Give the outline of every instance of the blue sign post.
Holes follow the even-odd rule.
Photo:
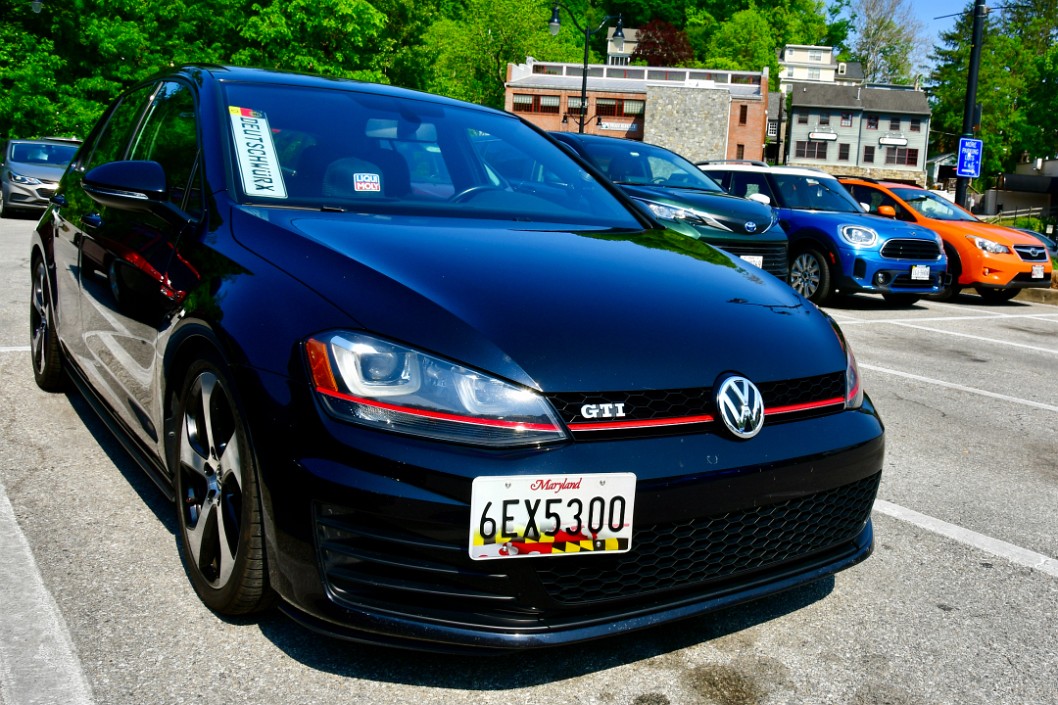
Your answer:
[[[976,178],[980,177],[983,146],[983,140],[967,138],[960,138],[958,152],[957,177]]]

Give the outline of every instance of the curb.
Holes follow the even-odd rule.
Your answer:
[[[1038,288],[1025,288],[1017,296],[1015,300],[1036,302],[1041,303],[1058,306],[1058,289],[1052,288],[1048,289]]]

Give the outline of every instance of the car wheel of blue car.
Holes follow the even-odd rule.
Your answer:
[[[218,613],[232,615],[258,612],[271,605],[272,596],[267,584],[262,523],[253,458],[243,420],[235,404],[230,380],[221,363],[211,357],[193,363],[184,378],[177,401],[172,455],[182,549],[190,579],[203,602]]]
[[[823,256],[815,250],[805,250],[798,253],[791,262],[789,274],[790,285],[799,293],[815,303],[819,304],[824,302],[831,294],[831,279],[829,269]]]

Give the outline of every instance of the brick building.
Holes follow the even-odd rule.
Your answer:
[[[587,79],[587,106],[581,107],[582,64],[539,62],[529,58],[525,64],[508,64],[505,108],[547,130],[577,131],[583,118],[584,132],[641,140],[668,148],[692,160],[717,159],[763,159],[766,139],[768,100],[768,71],[750,72],[639,66],[589,65]]]

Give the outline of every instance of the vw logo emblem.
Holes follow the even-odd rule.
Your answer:
[[[758,434],[762,427],[764,419],[764,405],[762,397],[756,386],[746,378],[738,376],[732,376],[725,379],[720,385],[716,394],[716,403],[720,416],[728,430],[738,438],[749,439]]]
[[[753,221],[747,221],[744,225],[746,233],[754,233],[757,229],[757,224]]]

